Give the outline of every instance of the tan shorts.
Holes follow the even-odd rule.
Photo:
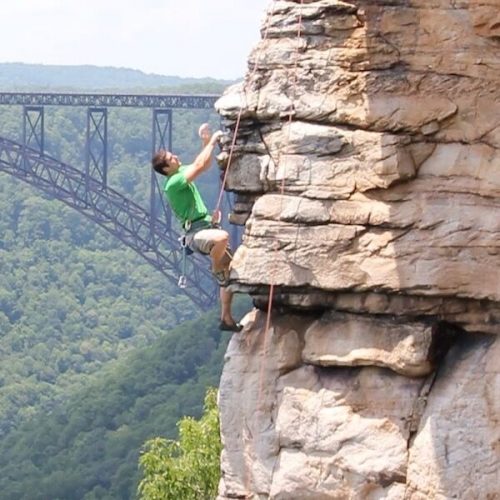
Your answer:
[[[186,238],[186,243],[193,251],[197,251],[203,254],[209,255],[215,243],[215,240],[220,236],[221,232],[226,232],[220,229],[210,229],[202,229],[192,234],[187,233]]]

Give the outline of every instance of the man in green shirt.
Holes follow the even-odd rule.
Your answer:
[[[192,164],[184,166],[177,156],[166,150],[161,150],[156,153],[152,160],[153,167],[156,172],[167,177],[164,188],[165,195],[173,212],[186,232],[186,244],[194,251],[210,256],[212,261],[212,271],[220,285],[221,315],[220,329],[239,332],[243,327],[233,319],[231,311],[232,294],[227,287],[230,259],[228,252],[229,234],[225,231],[212,225],[212,219],[198,190],[193,181],[203,172],[210,167],[212,156],[215,146],[222,135],[221,130],[211,134],[208,124],[204,124],[198,129],[203,148]]]

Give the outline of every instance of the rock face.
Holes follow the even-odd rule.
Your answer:
[[[246,226],[243,242],[235,255],[231,277],[233,290],[251,294],[258,309],[247,316],[245,330],[231,340],[219,391],[224,449],[219,499],[242,498],[305,499],[500,499],[500,355],[500,26],[499,0],[391,0],[377,1],[300,0],[272,2],[262,29],[263,39],[250,56],[246,81],[229,89],[216,106],[237,139],[231,156],[227,146],[220,159],[224,169],[230,156],[226,187],[237,195],[232,221]],[[271,300],[273,313],[264,313]]]

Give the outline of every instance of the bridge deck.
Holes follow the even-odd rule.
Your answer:
[[[176,109],[213,109],[215,101],[221,96],[215,94],[195,95],[171,94],[109,94],[87,93],[42,93],[20,92],[0,92],[0,105],[29,105],[82,106],[119,107],[167,108]]]

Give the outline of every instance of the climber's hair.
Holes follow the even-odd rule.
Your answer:
[[[167,159],[169,155],[169,152],[161,148],[158,152],[156,152],[152,159],[152,166],[155,171],[160,174],[166,176],[166,174],[163,169],[169,165]]]

